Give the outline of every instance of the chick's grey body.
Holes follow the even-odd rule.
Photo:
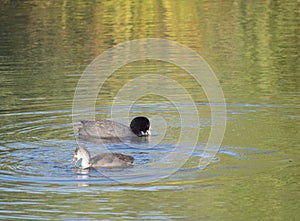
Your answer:
[[[92,167],[120,167],[129,166],[133,164],[134,158],[130,156],[125,155],[118,153],[103,153],[93,157],[90,161],[90,165],[91,163]]]

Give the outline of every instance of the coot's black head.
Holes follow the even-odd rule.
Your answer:
[[[151,134],[150,131],[150,121],[145,117],[135,117],[131,122],[130,127],[133,132],[134,133],[138,136],[147,136]]]

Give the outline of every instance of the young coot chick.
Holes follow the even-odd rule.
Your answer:
[[[93,168],[98,168],[111,167],[109,168],[116,167],[126,167],[131,166],[134,160],[134,158],[130,156],[118,153],[102,153],[91,158],[91,156],[89,152],[86,148],[82,147],[77,147],[74,153],[73,162],[77,163],[80,159],[82,159],[81,164],[82,169]]]

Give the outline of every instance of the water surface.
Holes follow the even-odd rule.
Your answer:
[[[0,78],[1,85],[0,130],[0,178],[1,200],[0,219],[87,220],[174,220],[178,219],[197,220],[299,220],[299,63],[299,5],[297,1],[274,2],[257,1],[252,3],[211,1],[125,1],[118,3],[111,1],[5,1],[1,2]],[[81,75],[89,63],[102,52],[120,43],[139,38],[162,38],[176,41],[193,49],[205,59],[214,71],[221,84],[227,104],[227,127],[219,153],[213,157],[208,167],[204,169],[198,167],[199,160],[212,156],[203,154],[210,131],[211,124],[209,103],[204,91],[189,74],[174,65],[159,61],[140,61],[131,63],[115,71],[102,87],[96,102],[96,119],[110,119],[112,100],[124,84],[146,73],[163,75],[180,82],[194,100],[198,113],[187,116],[192,119],[200,117],[200,131],[197,145],[193,146],[186,138],[186,145],[175,146],[182,127],[193,132],[197,129],[192,125],[181,125],[178,111],[172,102],[160,96],[148,95],[136,101],[130,111],[130,116],[147,115],[153,123],[151,142],[127,145],[117,144],[107,144],[111,150],[133,155],[136,159],[134,169],[145,168],[152,162],[160,162],[161,170],[173,169],[174,163],[162,160],[172,151],[184,159],[188,156],[187,162],[170,176],[150,183],[141,184],[121,183],[113,179],[131,171],[106,171],[92,170],[89,175],[77,174],[71,161],[74,150],[77,146],[72,121],[72,105],[74,92]],[[97,153],[97,144],[84,143],[93,153]],[[113,119],[127,124],[129,118],[117,117]],[[136,85],[141,90],[148,84]],[[161,171],[150,166],[149,171]],[[150,176],[145,176],[139,175],[139,180]],[[126,108],[120,102],[119,109]],[[110,177],[104,176],[108,172]]]

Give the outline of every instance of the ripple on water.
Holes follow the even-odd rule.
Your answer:
[[[61,123],[64,119],[68,119],[71,115],[70,110],[63,110],[61,111],[29,112],[5,114],[6,117],[22,117],[23,121],[15,124],[6,123],[1,130],[7,135],[23,134],[27,141],[6,140],[1,142],[0,150],[1,154],[0,163],[0,179],[15,182],[40,183],[48,184],[47,183],[63,185],[76,184],[80,185],[97,184],[105,185],[120,184],[116,181],[126,181],[123,176],[138,176],[138,180],[155,180],[162,177],[166,174],[171,176],[164,179],[163,184],[159,184],[160,180],[157,181],[157,188],[163,188],[163,186],[169,186],[165,188],[174,188],[181,183],[196,182],[204,177],[216,176],[199,167],[199,158],[211,159],[210,168],[218,170],[237,168],[251,167],[251,164],[240,162],[250,161],[257,162],[256,160],[262,158],[261,155],[270,154],[276,154],[276,151],[260,150],[260,148],[232,146],[222,146],[216,158],[213,153],[204,150],[205,143],[198,143],[197,147],[191,152],[192,147],[188,146],[176,146],[172,144],[172,138],[169,139],[170,142],[160,143],[154,146],[144,144],[132,144],[130,147],[123,144],[107,144],[108,149],[115,152],[120,152],[134,156],[135,160],[134,167],[123,170],[91,170],[88,175],[81,174],[77,174],[74,166],[71,162],[74,150],[77,145],[75,141],[71,124],[67,123]],[[242,104],[238,105],[230,105],[234,108],[228,112],[229,118],[237,114],[252,113],[258,112],[265,108],[274,108],[272,105],[253,105]],[[179,161],[188,159],[182,167],[178,167],[171,160],[163,157],[173,152],[174,159]],[[96,154],[100,151],[95,144],[87,142],[83,144],[90,149],[92,154]],[[68,138],[64,135],[62,139],[56,134],[68,134]],[[161,134],[154,134],[153,139],[155,140]],[[34,115],[35,120],[26,117]],[[153,166],[152,162],[159,162],[159,164]],[[147,171],[142,175],[140,171]],[[202,122],[207,122],[207,119],[203,119]],[[233,110],[236,106],[239,110]],[[151,185],[150,189],[156,188]],[[275,108],[285,108],[280,106]],[[205,128],[210,126],[205,124]],[[57,136],[57,140],[52,138]],[[178,183],[173,186],[172,183]]]
[[[1,167],[0,174],[0,179],[4,180],[31,183],[37,183],[66,185],[73,184],[80,185],[99,184],[104,185],[121,184],[117,181],[129,181],[134,180],[138,174],[138,180],[156,179],[161,177],[161,174],[173,174],[172,162],[160,162],[160,168],[149,167],[149,162],[159,161],[161,157],[173,151],[174,153],[174,146],[167,144],[162,144],[149,149],[145,148],[143,149],[139,146],[136,148],[129,148],[119,144],[109,144],[107,148],[123,153],[132,155],[136,158],[134,167],[121,170],[119,169],[113,169],[91,170],[89,174],[77,174],[75,168],[71,162],[74,150],[77,145],[76,141],[70,140],[69,141],[63,140],[52,139],[38,142],[26,143],[21,142],[9,143],[5,146],[1,146],[2,157],[0,163]],[[192,154],[184,166],[180,168],[176,168],[176,173],[162,181],[157,180],[158,183],[157,187],[149,186],[144,189],[178,188],[171,183],[178,182],[189,183],[189,180],[196,180],[205,177],[213,176],[198,168],[199,159],[206,156],[203,153],[204,147],[199,146]],[[248,157],[253,153],[257,154],[260,151],[256,148],[246,148],[225,146],[220,149],[220,154],[235,158],[242,159],[246,156]],[[179,157],[190,153],[185,151],[185,146],[177,149]],[[88,147],[94,155],[97,151],[92,143],[87,143]],[[219,158],[214,157],[212,162],[218,164]],[[140,174],[140,170],[149,172],[144,175]],[[161,182],[166,183],[170,182],[167,186],[163,184],[159,184]],[[162,171],[159,174],[158,170]]]

